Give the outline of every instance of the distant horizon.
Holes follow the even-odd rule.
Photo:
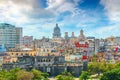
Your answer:
[[[32,36],[37,39],[39,39],[43,37],[43,36],[47,37],[52,38],[53,30],[55,26],[56,23],[58,23],[59,28],[60,26],[62,37],[63,37],[65,32],[69,32],[69,37],[71,34],[71,32],[74,32],[76,37],[77,36],[78,36],[81,29],[85,30],[84,31],[84,35],[87,37],[91,36],[99,39],[104,38],[102,39],[112,36],[119,37],[120,35],[120,10],[119,3],[120,5],[120,0],[0,0],[0,23],[8,23],[14,25],[18,27],[22,27],[23,29],[23,36]]]
[[[72,32],[64,31],[64,33],[61,33],[61,37],[64,37],[65,34],[65,32],[68,32],[68,36],[71,37],[72,32],[74,32],[75,37],[78,37],[80,33],[80,30],[83,30],[83,33],[84,33],[85,37],[95,37],[96,39],[105,39],[110,37],[120,37],[120,36],[113,36],[113,35],[110,36],[109,34],[107,37],[96,37],[91,35],[90,36],[86,36],[85,31],[82,29],[79,30],[79,34],[76,34],[73,30]],[[33,39],[42,39],[44,36],[45,38],[52,38],[53,37],[53,33],[51,33],[52,36],[51,37],[50,36],[45,36],[44,35],[39,37],[39,38],[35,38],[34,35],[23,35],[23,38],[24,36],[32,36],[33,37]],[[13,26],[18,27],[12,24],[9,25],[13,25]],[[59,27],[59,24],[58,25],[59,28],[60,28],[61,31],[61,28]],[[0,24],[4,24],[4,23],[0,23]],[[6,23],[6,24],[9,24],[9,23]],[[53,30],[55,29],[53,28]],[[57,24],[57,23],[56,23]],[[21,27],[22,28],[22,27]],[[62,32],[62,31],[61,32]]]

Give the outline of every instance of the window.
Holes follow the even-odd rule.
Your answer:
[[[23,55],[23,53],[20,54]]]
[[[45,62],[45,59],[43,57],[42,62]]]
[[[40,62],[39,58],[37,61]]]
[[[40,64],[38,64],[38,67],[40,67]]]
[[[18,55],[18,53],[15,54]]]
[[[48,62],[50,62],[50,59],[47,59]]]

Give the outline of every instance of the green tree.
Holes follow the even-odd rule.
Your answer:
[[[79,78],[79,80],[85,80],[89,79],[89,75],[87,71],[82,71],[82,73]]]
[[[100,67],[103,66],[98,62],[93,62],[89,64],[88,67],[88,72],[91,74],[98,74],[99,75],[103,70],[104,69]]]
[[[26,70],[21,70],[16,73],[17,79],[18,80],[32,80],[33,76],[34,77],[33,73],[25,71]]]
[[[106,72],[114,68],[115,67],[114,64],[112,64],[102,61],[104,62],[93,62],[89,63],[88,67],[88,71],[91,75],[94,74],[98,74],[98,77],[101,73]]]
[[[14,68],[16,69],[11,69],[10,71],[4,70],[0,71],[0,80],[17,80],[16,76],[16,72],[20,71],[20,69],[18,68]]]
[[[119,68],[120,67],[120,63],[119,61],[116,65],[115,63],[115,68]]]
[[[33,80],[43,80],[41,79],[46,80],[47,80],[49,75],[46,73],[44,73],[40,71],[33,69],[31,71],[33,74],[34,75]]]
[[[9,70],[4,70],[0,71],[0,80],[48,80],[48,76],[50,76],[46,73],[44,73],[40,71],[33,69],[29,72],[25,70],[21,70],[20,68],[16,68],[12,69],[8,71]]]
[[[11,75],[7,70],[3,70],[1,71],[0,72],[0,80],[10,80],[11,76]]]
[[[120,80],[120,68],[115,68],[117,69],[114,69],[110,71],[105,72],[101,77],[100,80]]]
[[[74,78],[70,72],[65,71],[60,74],[61,75],[56,76],[56,79],[59,80],[74,80]]]
[[[13,69],[12,69],[8,72],[12,75],[11,76],[9,80],[16,80],[17,78],[16,73],[22,69],[18,68],[15,68]]]

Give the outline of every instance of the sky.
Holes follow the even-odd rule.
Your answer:
[[[61,30],[62,36],[64,36],[64,33],[67,32],[69,33],[69,36],[71,36],[71,32],[74,32],[76,37],[77,36],[80,34],[80,30],[83,29],[86,37],[91,36],[93,36],[97,38],[105,38],[111,36],[120,36],[120,0],[0,0],[0,23],[8,23],[16,26],[17,27],[22,27],[23,29],[23,36],[33,36],[38,39],[43,37],[43,36],[47,37],[52,38],[53,30],[57,22]]]

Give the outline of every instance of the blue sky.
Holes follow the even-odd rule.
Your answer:
[[[51,38],[53,33],[53,28],[54,28],[56,23],[58,23],[61,30],[62,36],[64,36],[64,32],[69,32],[69,35],[71,35],[71,32],[75,32],[75,35],[78,36],[80,32],[81,29],[83,29],[86,36],[94,36],[97,38],[103,38],[111,36],[120,36],[120,9],[119,4],[120,6],[120,0],[0,0],[0,23],[9,23],[14,25],[18,27],[23,27],[23,35],[34,36],[34,38],[40,38],[44,36],[49,37]]]

